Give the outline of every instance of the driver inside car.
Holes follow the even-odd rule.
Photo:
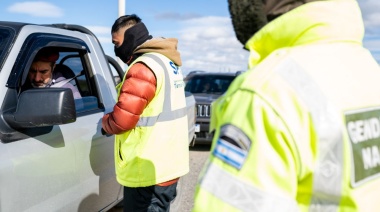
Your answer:
[[[32,88],[60,87],[66,88],[70,88],[72,90],[74,98],[75,99],[81,98],[81,95],[78,89],[68,81],[66,79],[61,72],[55,69],[56,65],[56,61],[58,60],[59,56],[59,52],[48,48],[46,48],[39,51],[33,61],[28,73],[27,80],[22,90],[26,90]]]

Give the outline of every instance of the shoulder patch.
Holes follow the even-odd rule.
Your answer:
[[[221,131],[217,140],[217,142],[212,154],[216,157],[228,164],[240,170],[245,162],[247,156],[251,146],[251,141],[242,130],[233,125],[228,124],[221,127]]]
[[[380,108],[368,108],[366,109],[351,111],[345,113],[346,127],[350,140],[353,169],[353,173],[351,181],[352,186],[355,187],[370,180],[380,177]]]

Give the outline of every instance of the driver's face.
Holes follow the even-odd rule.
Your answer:
[[[36,62],[33,62],[28,74],[28,78],[34,87],[46,87],[51,82],[52,78],[52,71],[55,65],[50,62],[38,61],[34,61]]]

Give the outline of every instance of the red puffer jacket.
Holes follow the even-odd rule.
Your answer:
[[[135,127],[143,111],[155,95],[156,87],[156,79],[154,73],[147,66],[142,63],[135,63],[129,70],[126,76],[126,78],[120,92],[120,97],[119,95],[118,101],[114,107],[113,112],[107,114],[103,117],[102,122],[103,129],[109,134],[119,134],[132,129]]]

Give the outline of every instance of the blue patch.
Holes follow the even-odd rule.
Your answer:
[[[248,153],[247,151],[237,147],[226,141],[221,138],[219,138],[213,152],[213,155],[228,164],[240,170],[244,163]]]

